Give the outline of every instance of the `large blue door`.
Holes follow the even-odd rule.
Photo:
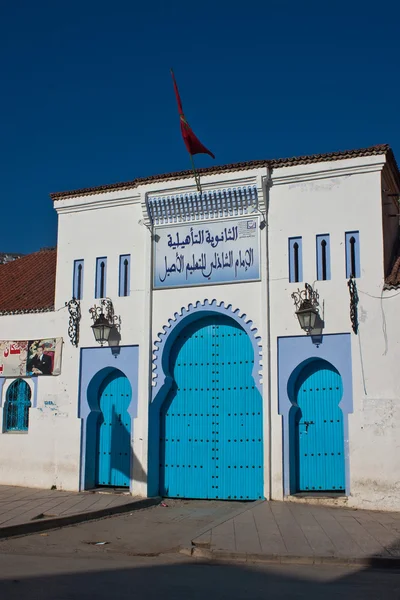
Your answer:
[[[96,485],[129,487],[130,480],[131,428],[131,422],[128,410],[131,399],[131,387],[127,378],[119,370],[113,370],[105,379],[99,389],[99,403],[100,413],[98,424],[97,470]]]
[[[343,425],[343,414],[339,404],[343,393],[341,376],[330,364],[322,360],[315,360],[308,364],[301,372],[297,380],[295,388],[296,402],[298,407],[295,420],[297,491],[345,491],[345,484],[344,438]]]
[[[256,388],[252,376],[254,357],[252,345],[246,333],[231,319],[218,315],[199,320],[185,328],[177,338],[170,354],[170,372],[173,377],[173,385],[161,409],[160,472],[160,490],[162,495],[173,497],[235,499],[257,499],[263,497],[262,397]]]

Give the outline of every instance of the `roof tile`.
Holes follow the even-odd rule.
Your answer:
[[[392,150],[388,144],[382,144],[365,148],[296,157],[275,159],[255,160],[197,169],[197,172],[201,175],[209,175],[234,171],[239,171],[262,167],[276,168],[281,167],[287,167],[312,163],[347,159],[352,158],[382,154],[386,154],[394,168],[399,185],[400,183],[400,175]],[[51,193],[50,196],[53,201],[60,200],[64,198],[98,194],[105,192],[117,191],[134,188],[141,185],[159,181],[179,179],[193,177],[193,170],[186,170],[184,171],[174,172],[133,179],[129,181],[68,191]]]
[[[29,312],[50,310],[54,307],[57,249],[44,249],[37,252],[24,256],[6,264],[0,266],[0,313],[11,312]]]

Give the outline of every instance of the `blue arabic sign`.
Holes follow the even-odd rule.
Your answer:
[[[198,223],[157,228],[158,240],[155,244],[155,255],[154,288],[179,287],[258,280],[260,276],[259,254],[259,223],[257,218],[243,218],[214,222]]]

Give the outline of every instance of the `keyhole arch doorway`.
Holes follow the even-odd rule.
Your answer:
[[[246,500],[263,498],[263,456],[262,397],[252,377],[255,357],[252,343],[244,329],[233,318],[215,313],[210,314],[190,323],[180,331],[170,349],[166,373],[171,382],[169,391],[160,409],[160,493],[168,497],[231,499]]]
[[[289,414],[290,442],[291,447],[290,458],[291,485],[292,491],[309,493],[324,492],[345,493],[345,461],[344,418],[340,404],[343,394],[343,382],[339,371],[328,361],[315,358],[303,365],[292,378],[292,389],[289,395],[292,405]]]

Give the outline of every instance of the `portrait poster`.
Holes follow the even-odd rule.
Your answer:
[[[49,338],[24,341],[0,341],[0,377],[23,377],[49,375],[59,375],[61,371],[62,338]]]

